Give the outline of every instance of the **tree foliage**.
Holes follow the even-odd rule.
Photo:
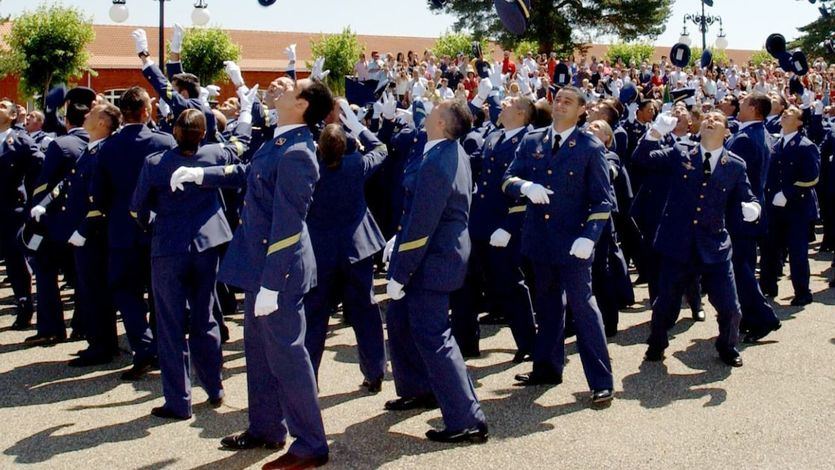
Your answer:
[[[813,22],[797,29],[803,34],[796,40],[788,44],[791,49],[798,48],[804,51],[810,62],[816,57],[823,57],[827,62],[831,63],[835,61],[835,55],[828,53],[824,47],[822,47],[822,42],[830,38],[835,31],[835,15],[822,16]]]
[[[622,41],[630,41],[640,38],[655,38],[664,31],[666,22],[671,12],[672,0],[540,0],[531,2],[531,23],[523,36],[514,36],[505,30],[496,14],[492,0],[456,0],[447,2],[440,8],[427,1],[431,10],[449,13],[457,17],[454,29],[472,31],[476,38],[486,38],[497,41],[504,49],[512,49],[519,41],[526,40],[536,41],[541,51],[554,51],[562,55],[569,55],[592,41],[594,37],[602,34],[617,35]]]
[[[218,28],[192,28],[184,35],[181,53],[181,59],[184,70],[197,76],[203,86],[216,82],[228,80],[224,72],[224,61],[238,61],[240,57],[240,46],[234,43],[226,32]]]
[[[753,53],[750,59],[754,65],[758,67],[764,64],[768,64],[775,60],[767,51],[763,49]]]
[[[453,57],[460,53],[471,55],[472,43],[475,39],[472,35],[455,32],[447,32],[438,38],[432,48],[433,54],[438,57],[448,56]],[[488,42],[482,38],[479,42],[485,55],[487,55],[488,49]]]
[[[655,47],[647,43],[617,43],[609,46],[605,56],[610,62],[615,63],[620,60],[627,65],[634,63],[638,65],[645,61],[649,62],[655,51]]]
[[[71,78],[80,77],[83,72],[88,70],[87,65],[89,57],[86,47],[95,37],[91,17],[86,16],[77,8],[43,4],[34,11],[27,11],[14,20],[11,30],[4,38],[8,48],[0,51],[0,75],[19,75],[21,91],[27,96],[42,95],[54,84],[67,82]]]
[[[513,50],[515,58],[518,59],[524,58],[529,53],[536,54],[540,52],[539,43],[536,41],[528,40],[524,40],[518,42]]]
[[[311,48],[314,58],[325,57],[324,70],[330,70],[330,73],[326,79],[327,83],[333,92],[340,95],[345,94],[345,76],[353,73],[354,66],[364,48],[359,42],[356,34],[347,26],[340,34],[324,35],[319,40],[311,41]]]

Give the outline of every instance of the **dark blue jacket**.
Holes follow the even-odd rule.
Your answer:
[[[44,157],[31,137],[25,133],[12,129],[4,141],[0,143],[0,217],[17,212],[21,212],[33,190]]]
[[[554,264],[574,263],[579,260],[568,253],[576,239],[582,237],[597,241],[608,221],[614,204],[614,194],[609,179],[609,170],[602,143],[590,134],[577,129],[562,143],[555,156],[552,152],[554,129],[550,127],[530,131],[522,141],[510,166],[504,176],[503,191],[514,198],[522,198],[521,185],[527,181],[539,184],[554,192],[549,198],[551,203],[546,205],[528,203],[522,231],[521,253],[533,261]]]
[[[220,268],[218,280],[251,292],[258,292],[261,286],[274,291],[303,294],[316,285],[316,270],[315,257],[305,221],[319,173],[313,136],[310,130],[303,126],[283,133],[264,144],[253,157],[251,163],[206,168],[202,186],[213,187],[234,187],[247,186],[241,223],[236,230]]]
[[[769,134],[780,134],[782,129],[781,123],[780,119],[781,115],[774,115],[776,116],[767,117],[765,121],[765,128]]]
[[[467,228],[472,186],[469,157],[457,141],[445,140],[436,145],[419,160],[413,160],[407,167],[403,183],[405,191],[404,213],[400,224],[402,228],[397,235],[387,277],[407,286],[442,292],[450,292],[460,288],[463,283],[471,247]]]
[[[109,248],[124,249],[147,245],[149,240],[148,235],[136,222],[138,215],[131,214],[130,207],[139,176],[145,161],[148,156],[176,147],[176,143],[171,135],[152,130],[143,124],[130,124],[123,127],[104,142],[98,152],[98,163],[92,178],[90,192],[92,199],[91,210],[97,210],[104,214],[107,224],[108,244]]]
[[[345,261],[352,263],[365,259],[380,251],[384,247],[386,242],[367,206],[364,189],[366,180],[380,167],[387,155],[386,147],[371,132],[366,130],[360,136],[362,144],[367,153],[363,154],[356,150],[344,156],[339,166],[333,168],[320,166],[320,178],[316,185],[306,222],[315,254],[318,271],[324,271],[324,266],[333,267]]]
[[[757,201],[749,186],[744,160],[724,149],[708,181],[704,175],[700,148],[677,145],[662,148],[658,141],[643,139],[633,155],[633,163],[666,175],[671,181],[660,223],[654,237],[653,247],[661,254],[686,263],[694,261],[694,253],[702,263],[711,264],[731,260],[731,239],[726,227],[726,215],[734,204]]]
[[[196,109],[202,111],[207,121],[206,136],[205,142],[213,143],[218,142],[216,119],[210,108],[206,105],[197,97],[186,98],[175,91],[172,85],[156,64],[153,64],[143,69],[143,75],[161,98],[169,104],[175,122],[181,112],[187,109]],[[170,78],[177,74],[182,72],[181,63],[166,63],[166,72]]]
[[[778,139],[773,148],[772,161],[769,172],[765,192],[765,196],[769,210],[777,209],[771,203],[775,194],[782,191],[787,200],[786,213],[799,222],[810,222],[818,218],[819,212],[817,197],[815,186],[819,180],[820,158],[818,147],[799,132],[786,145],[781,145],[782,139]]]
[[[762,208],[766,208],[765,188],[771,156],[772,138],[761,121],[743,128],[726,141],[725,147],[733,154],[745,160],[747,174],[752,193],[755,195]],[[767,229],[767,224],[764,213],[757,221],[750,223],[744,222],[741,211],[741,204],[734,204],[728,216],[728,230],[733,237],[740,236],[757,237],[764,236]]]

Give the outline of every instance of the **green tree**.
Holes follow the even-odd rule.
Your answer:
[[[766,50],[760,50],[753,53],[750,59],[753,62],[755,66],[759,66],[763,64],[767,64],[775,60]]]
[[[805,52],[810,63],[817,57],[823,57],[827,62],[832,63],[835,59],[835,55],[829,53],[821,44],[825,40],[829,39],[835,30],[835,15],[822,16],[813,22],[797,29],[803,34],[796,40],[789,44],[790,49],[798,48]]]
[[[514,36],[505,30],[497,16],[491,0],[456,0],[446,2],[439,8],[431,2],[427,2],[431,10],[449,13],[457,17],[454,30],[470,30],[477,39],[486,38],[497,41],[503,48],[510,49],[521,40],[537,41],[540,51],[570,55],[590,42],[593,36],[599,34],[617,35],[621,40],[631,41],[640,37],[653,38],[661,34],[670,15],[672,0],[539,0],[531,3],[531,22],[523,36]]]
[[[514,49],[514,55],[517,60],[524,58],[529,53],[536,54],[540,52],[539,43],[535,41],[528,40],[524,40],[517,43]]]
[[[615,63],[620,59],[625,65],[629,65],[633,62],[638,65],[645,61],[649,62],[655,51],[655,46],[645,43],[617,43],[609,46],[605,56],[610,62]]]
[[[197,76],[203,86],[228,79],[224,72],[224,61],[238,61],[240,57],[240,47],[232,42],[229,34],[218,28],[212,28],[202,29],[193,28],[188,30],[183,39],[181,54],[181,59],[184,70]]]
[[[27,96],[42,95],[54,84],[66,82],[71,78],[80,77],[83,72],[88,70],[87,64],[89,57],[86,47],[95,37],[92,25],[92,18],[84,15],[78,8],[42,4],[33,12],[27,11],[14,20],[11,31],[3,37],[8,49],[0,50],[0,75],[19,75],[21,91]]]
[[[460,53],[471,55],[472,43],[475,39],[472,35],[455,32],[446,32],[438,38],[432,48],[433,54],[438,57],[448,56],[453,57]],[[488,42],[481,38],[480,43],[486,57],[488,54]]]
[[[353,73],[354,66],[364,48],[359,42],[356,34],[347,26],[340,34],[330,35],[322,35],[320,40],[311,41],[311,48],[314,58],[325,57],[324,70],[331,70],[326,80],[328,85],[335,94],[344,95],[345,91],[345,76]]]

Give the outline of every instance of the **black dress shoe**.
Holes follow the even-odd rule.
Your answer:
[[[475,358],[479,358],[481,355],[480,351],[478,347],[474,348],[462,348],[459,346],[462,356],[465,359]]]
[[[222,405],[224,401],[224,397],[222,396],[218,396],[220,397],[212,398],[210,397],[207,401],[210,407],[214,408],[218,408]]]
[[[532,357],[531,353],[523,351],[517,351],[514,356],[512,360],[513,363],[519,364],[523,362],[529,362],[533,360]]]
[[[381,392],[382,383],[382,379],[372,380],[367,380],[367,379],[362,382],[361,387],[366,389],[368,393],[375,394]]]
[[[476,444],[487,443],[489,436],[488,428],[486,423],[481,423],[475,427],[458,431],[451,431],[446,429],[441,431],[435,430],[430,430],[426,432],[426,436],[430,441],[445,443],[474,443]]]
[[[113,358],[112,356],[108,355],[80,354],[78,358],[73,359],[68,362],[68,367],[86,367],[107,364],[112,362]]]
[[[164,406],[156,407],[151,410],[151,414],[156,417],[167,419],[182,420],[187,420],[191,418],[191,416],[183,416],[175,414],[172,410],[169,409]]]
[[[86,335],[83,333],[76,330],[73,330],[69,336],[67,341],[72,342],[81,341],[86,339]]]
[[[37,334],[27,338],[23,341],[28,345],[34,346],[39,345],[44,346],[48,345],[52,345],[60,343],[66,340],[66,336],[52,335],[47,335]]]
[[[761,289],[764,296],[772,298],[776,298],[778,294],[778,291],[776,287],[772,288],[768,288],[761,286]]]
[[[156,367],[158,367],[156,359],[150,359],[135,363],[133,365],[130,369],[121,374],[120,379],[126,381],[136,381],[141,379]]]
[[[662,361],[665,357],[663,350],[657,349],[651,347],[647,349],[644,358],[644,360],[648,362],[655,362]]]
[[[720,354],[720,358],[722,362],[729,366],[734,367],[743,367],[743,362],[742,357],[738,355],[726,354]]]
[[[223,448],[234,450],[245,450],[259,448],[265,448],[275,450],[283,448],[285,444],[284,442],[272,442],[254,436],[247,431],[241,433],[225,437],[220,441]]]
[[[562,383],[562,376],[556,373],[552,374],[533,372],[526,374],[518,374],[514,377],[518,384],[522,386],[552,385],[558,385]]]
[[[828,282],[830,283],[828,284],[830,288],[835,288],[835,278],[834,278]]]
[[[22,331],[27,329],[31,327],[31,319],[25,319],[18,317],[11,326],[11,329],[17,331]]]
[[[488,314],[479,319],[479,323],[483,325],[503,325],[507,323],[506,319],[501,315],[496,314],[492,313],[488,313]]]
[[[220,326],[220,340],[221,344],[224,344],[228,342],[230,338],[230,335],[228,327],[224,324]]]
[[[746,335],[744,339],[744,343],[755,343],[759,341],[772,332],[779,330],[783,326],[779,321],[776,325],[769,327],[761,329],[750,329]]]
[[[297,456],[288,452],[280,457],[263,465],[261,470],[299,470],[319,467],[325,465],[329,459],[329,455],[319,456],[303,457]]]
[[[613,390],[609,389],[602,389],[593,391],[591,399],[592,404],[599,405],[613,401]]]
[[[384,409],[390,411],[404,411],[416,409],[433,409],[438,408],[438,403],[433,395],[423,395],[425,396],[413,397],[403,397],[393,400],[387,401],[384,406]]]
[[[796,295],[789,304],[795,306],[804,306],[813,303],[813,297],[811,293],[803,293],[805,294]]]
[[[692,312],[692,317],[694,321],[702,322],[706,320],[706,316],[704,310],[700,310]]]

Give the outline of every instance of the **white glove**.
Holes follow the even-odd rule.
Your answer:
[[[254,314],[256,317],[265,316],[277,311],[278,309],[278,292],[267,289],[261,286],[256,296],[254,308]]]
[[[787,203],[787,199],[782,191],[781,191],[774,195],[772,202],[773,205],[777,207],[784,207]]]
[[[245,84],[242,75],[240,67],[236,63],[232,61],[224,61],[225,68],[225,72],[237,89]]]
[[[575,240],[570,250],[569,254],[574,256],[577,258],[585,260],[590,258],[593,252],[594,246],[594,242],[587,238],[582,237]]]
[[[492,90],[492,84],[489,78],[483,78],[479,83],[476,96],[471,101],[473,105],[479,108],[481,107],[490,94]]]
[[[361,122],[367,117],[369,110],[367,107],[359,107],[356,113],[357,119]]]
[[[86,241],[86,238],[81,235],[80,235],[78,231],[74,231],[70,238],[69,237],[68,243],[76,247],[83,247]]]
[[[521,193],[529,199],[533,204],[550,204],[549,196],[554,192],[541,185],[530,182],[525,182],[521,187]]]
[[[173,193],[177,190],[184,190],[184,183],[193,183],[197,185],[201,185],[204,176],[204,172],[203,168],[197,167],[184,167],[182,166],[175,170],[170,179],[170,186]]]
[[[389,240],[387,242],[383,251],[382,262],[385,264],[389,264],[396,240],[396,235]]]
[[[381,103],[380,113],[384,119],[390,120],[395,118],[396,113],[397,109],[397,101],[387,93],[383,93],[380,101]]]
[[[289,46],[285,48],[284,52],[288,57],[288,61],[293,62],[296,60],[296,44],[290,44]]]
[[[258,83],[252,89],[248,89],[244,86],[237,89],[237,95],[239,100],[240,108],[238,120],[239,122],[252,123],[252,117],[251,113],[253,105],[256,99],[258,91]]]
[[[674,116],[663,113],[658,115],[652,125],[651,124],[651,129],[654,130],[663,136],[668,134],[674,130],[677,124],[678,119]]]
[[[140,28],[133,31],[131,35],[134,41],[135,46],[135,50],[137,54],[148,51],[148,43],[147,36],[145,30]]]
[[[396,117],[400,118],[406,123],[412,125],[414,124],[413,117],[412,113],[410,111],[403,109],[397,109],[396,112]]]
[[[156,104],[161,114],[164,118],[171,114],[171,109],[169,105],[163,100],[159,100]]]
[[[637,118],[636,114],[639,107],[638,103],[632,103],[627,106],[628,114],[628,121],[630,122],[634,122]]]
[[[204,87],[200,87],[199,96],[199,100],[204,104],[208,106],[209,89],[208,91],[208,89]]]
[[[761,212],[761,208],[758,202],[743,202],[741,203],[743,219],[746,222],[752,222],[756,221],[759,217]]]
[[[315,79],[322,81],[327,77],[331,70],[323,70],[325,59],[324,57],[318,57],[314,62],[311,73],[311,76]]]
[[[492,88],[495,89],[501,88],[503,85],[504,78],[502,74],[502,65],[500,62],[496,62],[493,66],[489,75],[489,79],[491,83]]]
[[[503,229],[499,228],[493,232],[490,238],[489,244],[494,247],[503,248],[507,246],[511,238],[511,234]]]
[[[178,23],[174,23],[173,34],[170,44],[170,53],[181,54],[182,44],[183,38],[185,34],[185,29]]]
[[[397,300],[402,299],[405,295],[404,286],[395,280],[392,279],[388,281],[386,288],[387,295],[393,300]]]
[[[338,101],[341,111],[340,118],[341,122],[349,129],[352,136],[358,137],[365,128],[351,109],[349,103],[344,99],[340,98]]]
[[[40,205],[35,205],[30,211],[30,215],[36,222],[40,222],[40,217],[46,213],[46,209],[45,207]]]
[[[817,115],[822,115],[824,107],[823,102],[819,100],[815,100],[813,105],[814,109],[814,114]]]
[[[208,97],[209,99],[220,96],[219,95],[221,90],[219,86],[212,84],[206,86],[206,88],[208,92]]]

